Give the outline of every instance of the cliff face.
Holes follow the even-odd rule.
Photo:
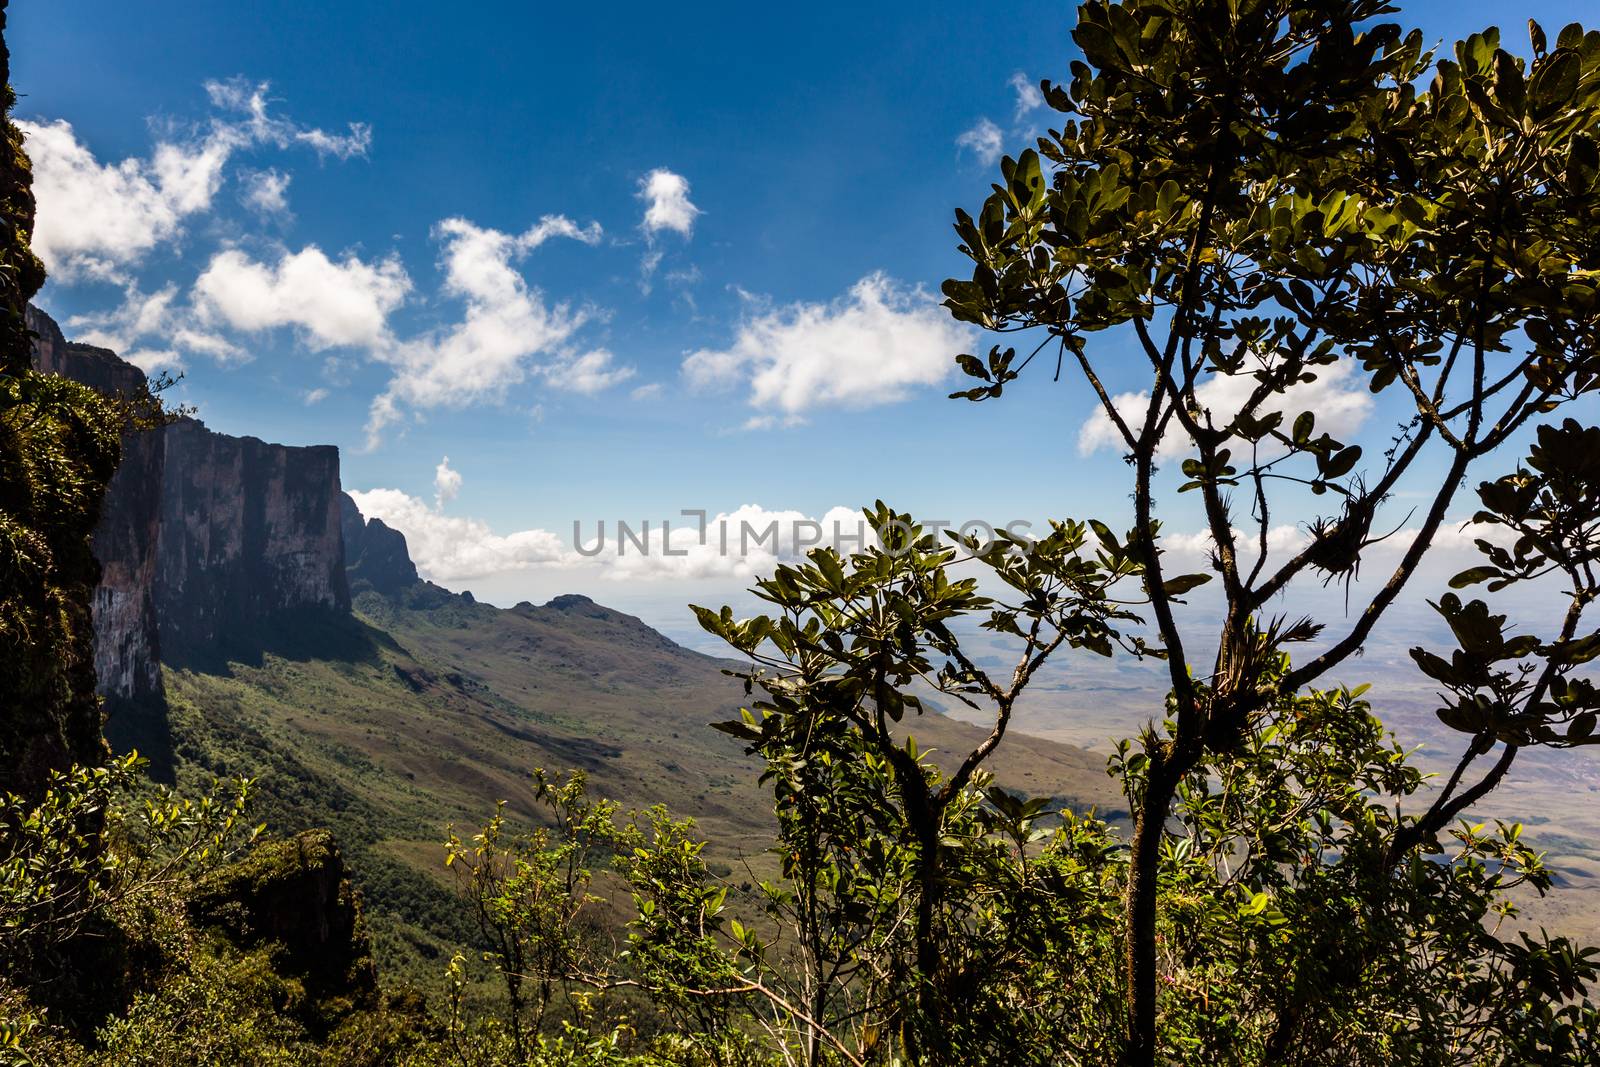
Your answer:
[[[156,608],[162,646],[168,657],[197,651],[250,632],[284,611],[313,607],[345,612],[350,606],[342,546],[338,449],[331,446],[291,447],[212,432],[196,421],[185,418],[165,429],[165,466],[160,506]]]
[[[363,517],[353,499],[340,493],[342,530],[346,572],[352,592],[368,586],[381,594],[390,595],[411,587],[419,581],[417,570],[410,558],[404,535],[376,518],[368,520]]]
[[[155,598],[158,526],[163,469],[163,434],[159,431],[129,431],[122,436],[122,462],[107,488],[93,540],[93,551],[101,566],[101,577],[93,595],[92,610],[95,633],[95,668],[99,692],[107,698],[144,703],[162,700]],[[27,327],[38,335],[35,344],[36,369],[81,382],[108,396],[134,396],[143,392],[147,382],[144,373],[106,349],[66,342],[55,321],[31,306],[27,310]]]
[[[91,599],[100,574],[91,543],[103,492],[120,460],[118,415],[114,406],[83,385],[34,371],[25,307],[44,282],[44,266],[30,248],[35,216],[31,169],[20,130],[10,119],[16,96],[11,86],[9,54],[4,42],[5,2],[0,0],[0,199],[0,399],[0,790],[36,798],[51,772],[75,763],[97,763],[105,754],[95,676]]]
[[[105,495],[92,546],[102,572],[93,600],[96,679],[108,711],[107,733],[118,747],[137,747],[160,764],[167,733],[160,663],[203,654],[225,641],[234,649],[255,639],[282,614],[310,609],[347,613],[351,602],[344,568],[338,450],[332,446],[290,447],[216,433],[194,419],[181,419],[160,429],[124,434],[124,459]],[[76,380],[108,395],[137,393],[145,389],[145,374],[108,350],[66,342],[57,324],[31,306],[26,321],[37,336],[33,357],[39,370]]]

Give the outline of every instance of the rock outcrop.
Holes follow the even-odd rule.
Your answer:
[[[376,1007],[378,999],[377,974],[360,902],[349,880],[341,852],[329,830],[305,831],[290,839],[259,844],[245,859],[209,875],[194,889],[188,905],[191,918],[200,925],[217,928],[241,948],[265,947],[271,952],[274,971],[301,982],[307,999],[299,1007],[305,1023],[321,1036],[352,1010]]]
[[[405,536],[376,518],[364,519],[354,501],[347,494],[341,493],[341,519],[346,573],[352,594],[368,587],[379,593],[388,596],[409,588],[419,581],[417,570],[409,555]]]
[[[201,651],[254,632],[282,614],[312,607],[347,613],[350,603],[341,536],[339,454],[333,446],[290,447],[216,433],[193,419],[183,419],[164,430],[165,464],[162,490],[155,597],[162,649],[168,659]]]
[[[102,570],[92,603],[95,636],[95,669],[100,693],[113,703],[128,702],[143,706],[163,700],[155,599],[157,550],[164,453],[162,432],[130,429],[123,434],[121,463],[106,491],[92,546]],[[147,386],[145,373],[106,349],[66,342],[54,320],[30,305],[26,322],[35,335],[35,364],[38,370],[75,380],[107,395],[131,398],[143,394]]]
[[[183,418],[155,430],[130,429],[123,435],[123,461],[105,493],[92,545],[102,575],[93,596],[94,664],[98,689],[108,708],[106,731],[116,748],[140,748],[161,768],[168,736],[160,664],[205,655],[226,641],[232,651],[255,640],[278,620],[318,610],[337,615],[349,612],[350,596],[345,574],[338,450],[331,446],[291,447],[214,432],[193,418]],[[29,306],[26,323],[35,334],[34,363],[39,370],[72,379],[109,396],[141,396],[148,386],[143,371],[107,350],[67,341],[49,316]]]

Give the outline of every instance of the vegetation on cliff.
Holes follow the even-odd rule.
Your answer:
[[[32,371],[30,335],[25,322],[26,305],[44,282],[44,268],[30,247],[35,211],[29,164],[19,131],[9,116],[16,97],[9,80],[9,53],[0,42],[0,231],[0,709],[0,789],[37,793],[51,771],[100,760],[104,753],[98,702],[94,694],[93,637],[89,614],[90,596],[100,572],[89,545],[103,493],[119,459],[120,413],[88,387]],[[4,29],[4,4],[0,4],[0,30]]]

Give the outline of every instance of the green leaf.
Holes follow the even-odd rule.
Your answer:
[[[704,607],[691,604],[690,607],[703,629],[715,635],[726,638],[730,631],[732,619],[727,612],[719,613]]]
[[[1582,70],[1582,61],[1574,51],[1560,50],[1538,63],[1529,88],[1529,113],[1537,120],[1545,119],[1569,105],[1577,91]]]
[[[1359,460],[1362,453],[1360,446],[1349,446],[1336,454],[1327,463],[1323,472],[1326,478],[1338,478],[1348,474]]]
[[[1523,76],[1517,65],[1516,59],[1510,53],[1497,49],[1495,56],[1494,90],[1497,103],[1513,118],[1520,118],[1524,111],[1526,88]]]
[[[960,354],[955,357],[959,366],[967,375],[988,381],[991,377],[989,371],[982,361],[970,354]]]
[[[1449,662],[1432,653],[1420,648],[1414,648],[1409,651],[1411,656],[1427,676],[1446,685],[1452,685],[1460,680],[1460,675]]]
[[[1497,568],[1490,566],[1478,566],[1463,571],[1454,576],[1449,583],[1450,587],[1456,589],[1462,589],[1500,576],[1502,572]]]
[[[741,720],[730,720],[710,724],[712,728],[721,732],[749,742],[761,742],[765,737],[759,728]]]
[[[1195,573],[1173,577],[1162,582],[1162,592],[1169,596],[1177,596],[1207,583],[1212,580],[1212,575],[1205,573]]]

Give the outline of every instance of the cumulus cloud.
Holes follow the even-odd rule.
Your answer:
[[[250,82],[240,76],[231,79],[207,81],[204,87],[213,105],[222,110],[237,114],[241,118],[226,128],[245,143],[271,144],[282,149],[297,145],[311,148],[319,154],[345,159],[366,154],[371,142],[371,130],[369,124],[349,122],[346,134],[333,134],[318,128],[302,126],[286,118],[272,114],[269,105],[270,82]]]
[[[528,285],[514,262],[556,235],[592,244],[601,238],[600,226],[580,227],[563,216],[547,216],[523,234],[512,235],[458,218],[445,219],[434,230],[443,244],[444,292],[465,302],[465,317],[451,326],[375,352],[395,371],[387,390],[372,403],[368,423],[369,446],[375,445],[385,428],[400,418],[404,407],[458,406],[502,396],[506,388],[524,379],[537,356],[576,367],[575,383],[602,389],[619,370],[609,367],[610,353],[562,361],[565,345],[587,315],[566,305],[548,305],[540,291]]]
[[[771,510],[752,503],[710,516],[692,512],[664,521],[599,521],[575,524],[570,540],[545,529],[528,529],[501,536],[482,520],[445,514],[444,507],[458,496],[464,481],[445,456],[434,470],[435,499],[432,504],[394,488],[349,491],[363,516],[378,519],[405,534],[413,560],[424,577],[446,583],[538,567],[591,567],[618,579],[740,577],[769,572],[778,562],[796,560],[817,545],[831,545],[846,553],[861,550],[873,541],[861,512],[836,506],[815,519],[798,510]]]
[[[459,494],[463,482],[462,475],[450,467],[447,454],[435,469],[434,481],[436,506],[442,509],[444,505],[454,500]]]
[[[148,158],[129,158],[116,163],[99,161],[66,121],[19,122],[33,165],[38,212],[33,247],[59,282],[93,278],[127,281],[122,272],[162,243],[179,238],[187,221],[209,211],[223,182],[225,168],[234,154],[250,146],[309,147],[321,154],[346,158],[366,152],[371,132],[362,124],[351,124],[349,133],[341,135],[299,125],[268,110],[267,83],[209,82],[205,87],[214,107],[223,112],[196,129],[180,131],[157,143]],[[271,188],[261,190],[271,202]]]
[[[482,520],[445,515],[438,507],[396,489],[382,489],[349,492],[363,516],[378,518],[405,535],[411,556],[423,577],[445,584],[542,565],[572,565],[578,557],[552,532],[534,529],[499,536]]]
[[[1210,559],[1214,552],[1215,542],[1209,530],[1197,530],[1190,532],[1163,532],[1160,540],[1161,548],[1167,553],[1177,556],[1188,567]],[[1305,527],[1292,524],[1279,524],[1269,528],[1267,542],[1269,558],[1281,561],[1304,546],[1310,537]],[[1232,531],[1236,543],[1246,555],[1247,563],[1253,563],[1255,552],[1259,550],[1259,529],[1246,530],[1236,527]]]
[[[146,348],[137,348],[128,351],[122,355],[123,359],[137,367],[150,376],[162,371],[179,372],[185,371],[186,363],[182,355],[173,348],[150,349]]]
[[[1348,440],[1360,429],[1373,410],[1374,400],[1357,376],[1353,364],[1347,361],[1316,369],[1317,377],[1314,382],[1297,384],[1288,391],[1271,398],[1262,405],[1261,413],[1284,412],[1286,420],[1307,409],[1315,413],[1317,432],[1325,431],[1342,440]],[[1215,413],[1214,421],[1220,426],[1245,402],[1258,383],[1250,374],[1212,376],[1196,387],[1196,397],[1203,409]],[[1090,455],[1102,449],[1125,451],[1126,445],[1108,414],[1099,407],[1080,427],[1077,446],[1081,455]],[[1131,428],[1141,423],[1149,395],[1131,392],[1113,396],[1113,403]],[[1184,430],[1173,420],[1157,452],[1168,459],[1188,452],[1193,446]]]
[[[993,164],[1002,157],[1004,146],[1003,133],[995,123],[987,118],[982,118],[973,126],[959,135],[955,142],[958,147],[971,152],[982,163]]]
[[[686,238],[691,236],[695,219],[702,211],[689,200],[690,185],[686,178],[665,168],[657,168],[640,180],[638,196],[647,204],[642,224],[645,234],[652,236],[663,230],[671,230]]]
[[[780,418],[797,418],[812,408],[825,405],[860,408],[902,400],[915,389],[940,383],[953,365],[953,356],[970,340],[970,330],[954,321],[924,290],[902,286],[880,272],[857,281],[846,296],[829,304],[798,303],[782,308],[761,310],[742,323],[731,347],[722,350],[700,349],[684,359],[682,370],[691,383],[700,387],[725,387],[747,382],[751,406]]]
[[[745,578],[770,572],[778,563],[796,560],[817,545],[834,545],[846,553],[862,550],[872,537],[859,510],[836,507],[815,518],[797,510],[772,510],[751,503],[706,517],[703,525],[696,515],[653,521],[638,520],[619,524],[611,520],[581,523],[568,537],[543,529],[525,529],[501,536],[482,520],[444,514],[442,496],[432,504],[397,489],[352,490],[350,494],[364,516],[377,518],[405,534],[411,555],[423,577],[446,584],[534,568],[589,568],[605,579],[629,581],[665,579]]]
[[[368,263],[351,254],[336,262],[313,244],[296,253],[284,253],[273,263],[261,263],[236,248],[216,254],[194,284],[194,302],[202,322],[224,322],[233,328],[253,333],[284,326],[298,327],[308,345],[317,350],[347,346],[377,347],[388,343],[388,315],[404,301],[412,283],[396,257]]]
[[[647,531],[632,523],[629,528],[646,547],[641,551],[633,541],[607,523],[605,547],[592,560],[605,566],[604,577],[618,580],[744,578],[771,573],[778,563],[795,561],[819,545],[837,546],[844,553],[860,551],[873,537],[859,510],[835,506],[817,518],[797,510],[776,511],[748,503],[736,509],[707,517],[703,532],[696,516],[674,521],[652,523]],[[580,533],[587,550],[595,549],[598,526],[585,526]]]
[[[1433,535],[1411,590],[1436,595],[1440,586],[1459,571],[1482,562],[1479,539],[1508,548],[1516,537],[1498,525],[1473,523],[1469,516],[1459,515],[1443,523]],[[1421,532],[1403,501],[1390,500],[1380,509],[1370,535],[1372,541],[1362,550],[1362,568],[1355,581],[1382,586]],[[1209,571],[1215,544],[1209,530],[1163,531],[1160,546],[1173,561],[1169,567]],[[1286,562],[1311,542],[1310,524],[1314,516],[1307,514],[1301,523],[1280,523],[1268,528],[1266,573]],[[1234,527],[1232,532],[1244,567],[1253,567],[1259,548],[1259,529]],[[1321,584],[1324,574],[1311,569],[1296,585],[1301,591]],[[1338,516],[1339,503],[1328,500],[1329,518]],[[1483,596],[1481,585],[1470,595]]]
[[[160,143],[149,160],[129,159],[117,164],[101,164],[79,140],[70,123],[60,120],[46,123],[19,122],[33,166],[38,217],[32,246],[56,279],[68,282],[81,277],[116,278],[119,268],[142,258],[154,246],[178,235],[186,218],[209,209],[221,182],[224,165],[236,146],[231,138],[214,134],[193,144]]]
[[[1023,120],[1030,112],[1044,106],[1044,100],[1042,92],[1038,85],[1029,79],[1023,71],[1016,71],[1011,77],[1008,82],[1016,94],[1015,117],[1017,121]]]
[[[125,349],[134,339],[160,331],[168,322],[178,291],[177,285],[169,284],[152,293],[145,293],[136,286],[130,285],[125,289],[122,302],[116,307],[105,311],[82,314],[67,320],[76,339],[84,343],[117,350]]]

